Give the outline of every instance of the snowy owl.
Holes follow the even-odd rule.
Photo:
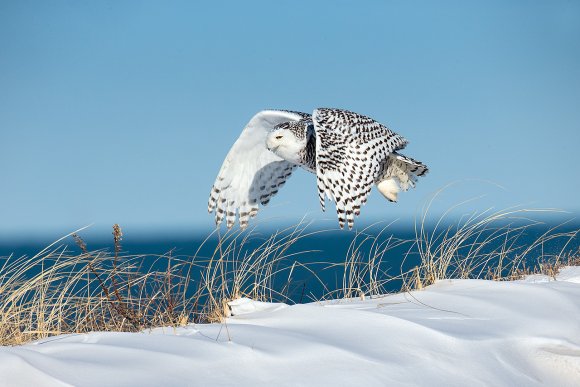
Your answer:
[[[216,225],[220,225],[225,217],[228,229],[233,226],[237,215],[241,229],[247,228],[249,219],[255,217],[260,205],[266,205],[298,166],[316,175],[319,200],[323,211],[325,207],[325,198],[335,202],[339,225],[342,229],[346,221],[350,230],[354,224],[354,217],[359,215],[361,206],[365,203],[373,185],[391,202],[396,202],[399,189],[406,190],[414,186],[418,176],[424,176],[428,171],[427,165],[396,152],[407,146],[407,140],[385,126],[366,116],[346,110],[331,108],[318,108],[312,114],[283,110],[263,110],[256,114],[248,123],[226,157],[211,190],[208,205],[209,213],[215,212]]]

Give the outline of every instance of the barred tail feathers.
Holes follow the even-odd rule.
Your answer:
[[[398,193],[401,189],[406,192],[409,188],[414,188],[416,184],[418,177],[424,176],[428,171],[428,167],[424,164],[414,159],[396,152],[392,152],[387,158],[383,164],[381,169],[375,182],[379,191],[390,201],[396,202]]]

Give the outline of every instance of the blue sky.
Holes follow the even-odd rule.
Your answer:
[[[376,191],[359,219],[360,226],[376,220],[411,219],[433,192],[451,182],[457,182],[445,192],[447,204],[486,194],[486,203],[475,203],[468,209],[517,205],[560,208],[578,212],[580,118],[580,3],[571,1],[488,1],[484,2],[346,1],[241,2],[141,1],[17,1],[0,3],[0,239],[36,234],[55,236],[90,223],[97,229],[119,223],[133,230],[186,233],[213,228],[213,222],[206,210],[207,196],[224,156],[251,116],[262,108],[288,108],[308,112],[317,107],[344,107],[373,117],[410,139],[406,153],[430,165],[431,172],[414,191],[402,195],[397,205],[388,204]],[[314,177],[300,170],[260,215],[264,222],[292,222],[307,214],[313,219],[334,219],[333,212],[322,214],[318,207]]]

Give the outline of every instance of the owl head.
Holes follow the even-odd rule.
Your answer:
[[[308,120],[285,122],[278,125],[267,135],[266,144],[268,149],[280,157],[286,160],[297,164],[301,164],[301,159],[300,152],[306,148],[308,139],[307,132],[312,123]]]

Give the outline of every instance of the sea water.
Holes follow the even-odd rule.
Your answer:
[[[302,236],[282,251],[275,251],[276,244],[282,244],[289,232],[282,232],[273,240],[270,248],[273,252],[268,259],[272,259],[276,256],[283,257],[272,268],[275,273],[269,286],[276,292],[282,292],[278,296],[279,301],[298,303],[311,301],[326,297],[344,296],[343,290],[347,284],[352,294],[363,294],[369,291],[368,285],[371,279],[379,279],[381,292],[399,291],[403,286],[402,273],[408,273],[421,263],[417,241],[424,237],[413,227],[384,228],[373,228],[360,231],[332,230],[328,231],[303,229]],[[204,263],[220,255],[217,232],[209,237],[201,233],[191,236],[156,237],[151,235],[134,235],[121,241],[119,256],[136,256],[142,271],[154,270],[165,271],[169,257],[185,262],[196,262],[194,277],[202,272]],[[502,251],[501,246],[510,246],[513,250],[508,259],[519,259],[521,254],[548,230],[555,228],[550,234],[569,233],[580,229],[580,225],[568,223],[564,225],[552,224],[535,225],[519,231],[516,224],[509,226],[514,230],[503,236],[502,226],[491,227],[483,232],[463,242],[464,246],[456,252],[456,258],[460,259],[474,255],[474,246],[487,238],[491,240],[477,254],[485,254]],[[545,260],[564,252],[577,253],[580,246],[580,238],[567,235],[549,240],[534,247],[525,257],[527,268],[536,265],[541,257]],[[255,232],[241,243],[246,233],[237,236],[235,254],[228,255],[230,269],[236,267],[236,261],[242,261],[255,250],[260,248],[276,230]],[[32,257],[46,247],[46,243],[31,241],[27,243],[0,243],[0,256],[4,262],[24,256]],[[85,240],[89,251],[106,250],[113,254],[114,250],[112,240],[92,238]],[[51,248],[69,255],[80,254],[80,249],[71,237],[60,242]],[[439,225],[437,230],[425,229],[432,242],[431,250],[435,251],[448,227],[453,230],[453,224],[446,226]],[[233,234],[221,233],[221,238],[231,238]],[[373,256],[375,259],[372,272],[368,272]],[[490,267],[495,263],[491,253]],[[27,273],[33,275],[36,270]],[[227,242],[222,247],[222,254]]]

